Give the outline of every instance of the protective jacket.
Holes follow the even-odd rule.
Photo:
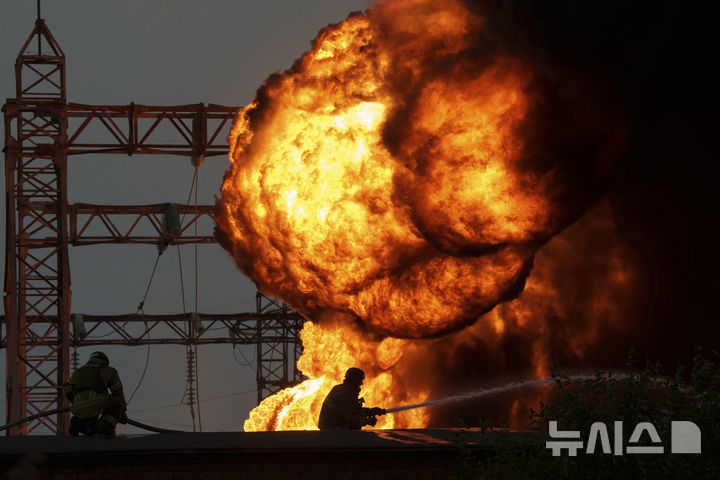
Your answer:
[[[346,381],[344,383],[334,386],[325,399],[322,405],[318,423],[319,430],[338,429],[344,429],[359,430],[365,425],[373,425],[372,418],[374,409],[362,407],[363,400],[359,399],[360,388]]]
[[[66,398],[71,402],[71,411],[73,415],[81,419],[95,418],[100,415],[104,417],[113,417],[106,419],[113,424],[117,423],[118,416],[122,416],[126,406],[123,391],[123,387],[117,371],[100,359],[92,358],[86,364],[76,370],[70,378],[65,382],[63,387]]]

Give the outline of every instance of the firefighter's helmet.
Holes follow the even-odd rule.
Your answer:
[[[103,361],[108,364],[109,364],[109,360],[106,354],[100,351],[95,351],[90,355],[90,359],[99,359]]]
[[[365,377],[365,373],[360,369],[355,367],[351,367],[346,371],[345,375],[345,379],[354,385],[361,386]]]

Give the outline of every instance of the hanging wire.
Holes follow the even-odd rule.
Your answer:
[[[195,263],[195,310],[196,316],[198,311],[198,234],[197,230],[198,218],[198,201],[199,179],[199,167],[195,166],[195,208],[194,231],[195,239],[194,243]],[[198,340],[198,335],[193,335],[195,342],[195,389],[197,393],[197,406],[199,430],[202,432],[202,423],[200,401],[199,383],[198,360],[199,351]]]
[[[197,343],[195,340],[195,330],[192,324],[192,316],[188,318],[187,329],[187,333],[191,339],[191,344],[195,346],[195,352],[189,344],[186,348],[187,372],[187,381],[182,399],[188,398],[188,403],[193,423],[193,431],[195,431],[195,408],[197,405],[198,413],[198,420],[200,420],[200,402],[197,377],[198,373],[197,366]],[[198,167],[195,168],[189,194],[185,205],[190,205],[190,201],[195,191],[195,302],[195,310],[197,313],[197,199]],[[182,268],[182,262],[180,259],[180,247],[178,244],[178,263],[180,267],[180,287],[182,291],[183,316],[187,316],[187,310],[185,306],[185,283],[183,279]],[[185,220],[185,213],[179,223],[182,225]],[[200,431],[202,431],[202,421],[199,422]]]
[[[150,343],[148,343],[145,364],[141,377],[137,385],[134,390],[129,399],[126,403],[129,404],[132,400],[137,392],[145,377],[148,368],[150,356]],[[150,333],[147,327],[147,321],[144,317],[144,313],[143,316],[144,322],[146,329],[146,331],[149,341],[150,337]]]
[[[160,256],[162,255],[162,251],[158,251],[158,252],[152,272],[143,298],[139,304],[137,308],[138,313],[143,311],[145,301],[146,301],[156,271]]]
[[[238,347],[238,349],[235,348],[235,345],[233,345],[233,357],[238,364],[242,366],[246,366],[251,368],[255,373],[256,371],[254,364],[249,360],[247,358]],[[242,362],[237,358],[236,353],[236,349],[240,354],[242,358],[243,358],[244,362]]]
[[[186,381],[185,390],[181,399],[182,403],[187,397],[192,421],[193,431],[196,431],[195,410],[195,392],[193,384],[194,370],[194,360],[192,347],[186,344]],[[177,244],[177,249],[179,270],[183,315],[184,319],[187,315],[185,300],[184,279],[181,257],[180,246]],[[186,334],[191,336],[193,331],[190,317],[185,325],[186,329]]]
[[[232,307],[247,304],[253,302],[253,304],[256,300],[255,296],[241,301],[223,305],[210,308],[206,308],[203,310],[207,313],[212,312],[230,307]]]
[[[183,316],[185,317],[186,313],[185,294],[184,286],[183,271],[181,257],[180,247],[181,246],[177,245],[178,262],[179,268],[180,281],[181,291],[181,298],[182,302]]]
[[[197,179],[197,167],[196,170],[193,175],[193,179],[192,180],[188,197],[186,201],[186,206],[190,206],[190,200],[192,199],[192,195],[194,190]],[[183,214],[183,216],[181,220],[181,226],[184,219],[187,214]]]
[[[218,395],[200,399],[203,401],[211,401],[224,398],[243,395],[257,392],[256,388],[251,390],[248,390]],[[134,410],[128,413],[139,413],[143,412],[176,407],[185,406],[185,403],[177,403],[175,404],[169,404],[146,408],[142,409]]]
[[[107,337],[117,332],[114,331],[116,330],[111,330],[111,331],[105,334],[101,335],[89,335],[85,338],[92,339],[99,339]]]
[[[197,351],[193,352],[192,345],[186,345],[186,387],[180,402],[183,402],[187,397],[193,425],[193,431],[196,431],[195,410],[196,397],[197,385]],[[181,258],[180,246],[177,244],[178,260],[180,274],[182,303],[183,309],[183,317],[187,316],[185,300],[184,279]],[[189,205],[194,191],[197,205],[197,190],[196,186],[198,178],[198,169],[196,166],[193,176],[186,204]],[[186,334],[190,336],[191,344],[196,343],[191,340],[195,337],[192,322],[192,318],[188,318]],[[181,227],[184,222],[186,214],[184,214],[180,221]],[[195,382],[192,381],[195,376]]]
[[[149,331],[147,320],[144,316],[144,305],[149,293],[150,288],[154,278],[162,251],[158,250],[158,252],[148,284],[145,291],[143,298],[137,306],[137,312],[143,319],[146,334],[150,339],[150,329]],[[140,379],[129,399],[126,403],[129,404],[135,396],[145,377],[148,368],[150,356],[150,344],[148,341],[145,365]],[[126,321],[123,327],[128,323]]]

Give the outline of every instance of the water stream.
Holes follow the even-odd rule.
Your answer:
[[[555,379],[541,379],[537,380],[529,380],[517,382],[513,382],[502,386],[498,386],[464,394],[416,404],[402,406],[386,409],[386,413],[391,413],[406,410],[441,404],[474,398],[509,392],[518,389],[533,386],[537,386],[545,384],[553,383]],[[566,377],[571,381],[579,381],[593,379],[596,375],[584,374],[577,374]],[[613,374],[614,378],[619,378],[620,376]]]

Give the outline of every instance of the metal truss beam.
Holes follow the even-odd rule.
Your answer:
[[[5,348],[7,361],[7,422],[66,405],[60,389],[70,370],[70,346],[174,344],[190,346],[208,344],[256,344],[258,400],[303,379],[295,364],[303,348],[298,337],[305,319],[284,304],[258,293],[256,313],[226,315],[124,315],[110,316],[82,315],[83,335],[71,330],[69,246],[104,244],[174,244],[215,243],[213,233],[195,234],[195,228],[202,220],[204,228],[213,218],[213,207],[165,204],[131,206],[117,205],[68,204],[67,157],[86,154],[168,154],[193,157],[193,164],[200,165],[204,157],[229,154],[224,130],[230,126],[239,108],[208,104],[173,106],[121,105],[90,105],[66,102],[65,56],[42,19],[38,18],[16,61],[16,99],[8,99],[3,107],[5,132],[6,223],[5,317],[0,319],[0,348]],[[57,434],[67,433],[68,413],[11,428],[9,435],[27,434],[42,426]]]
[[[208,156],[227,155],[228,151],[224,129],[232,123],[238,108],[211,104],[199,104],[180,106],[151,106],[131,104],[122,106],[104,105],[91,105],[56,102],[29,103],[23,99],[8,99],[4,107],[6,114],[22,119],[18,139],[19,143],[27,141],[39,146],[32,138],[50,125],[61,122],[67,122],[67,142],[62,146],[66,155],[97,154],[167,154],[187,156]],[[42,113],[42,117],[31,116],[35,113]]]
[[[117,244],[175,244],[216,243],[215,235],[194,235],[192,227],[204,218],[213,221],[214,206],[173,205],[175,212],[179,215],[180,223],[176,231],[169,231],[166,218],[171,204],[161,204],[134,206],[78,204],[68,206],[69,220],[69,242],[74,246],[112,243]],[[118,220],[124,220],[123,224]]]
[[[82,323],[85,329],[83,333],[73,330],[70,337],[70,345],[74,347],[112,345],[138,346],[163,344],[190,345],[196,338],[199,345],[213,344],[258,345],[262,342],[293,344],[298,343],[298,333],[305,320],[300,314],[290,311],[286,313],[275,313],[197,314],[152,315],[146,314],[101,315],[72,314],[73,321]],[[56,318],[52,316],[34,319],[35,324],[56,322]],[[0,348],[7,348],[7,338],[3,336],[0,340]],[[40,337],[35,337],[29,343],[42,341]],[[193,335],[189,329],[189,325],[194,325]],[[0,322],[4,322],[4,317],[0,317]]]
[[[159,244],[166,245],[201,244],[216,243],[215,236],[206,234],[195,236],[191,228],[204,218],[214,222],[213,213],[215,207],[206,205],[196,206],[165,203],[161,204],[128,206],[124,205],[109,205],[75,204],[67,206],[68,242],[74,246],[105,244]],[[56,221],[57,204],[49,202],[25,202],[22,206],[22,213],[30,219],[23,230],[36,235],[22,237],[17,241],[20,246],[40,248],[52,248],[57,242],[55,229],[52,222],[47,221],[48,216]],[[180,221],[177,230],[169,231],[166,220],[171,204]],[[44,227],[48,235],[43,237],[37,235]]]

